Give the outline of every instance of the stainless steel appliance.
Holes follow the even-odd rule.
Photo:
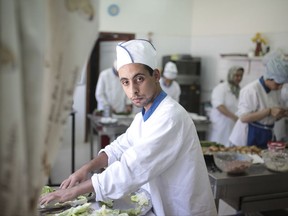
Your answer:
[[[174,62],[177,66],[178,71],[178,75],[177,80],[180,86],[181,90],[180,100],[179,103],[189,112],[200,114],[200,106],[201,100],[200,96],[201,90],[200,86],[201,64],[201,59],[198,57],[193,57],[190,55],[182,54],[180,55],[173,55],[163,56],[162,61],[163,68],[168,61]]]

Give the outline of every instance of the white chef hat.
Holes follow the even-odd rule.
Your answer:
[[[277,83],[281,84],[284,83],[288,83],[288,60],[283,53],[279,50],[278,50],[268,54],[264,57],[263,62],[265,66],[265,71],[264,78],[267,79],[272,79]]]
[[[176,79],[178,71],[177,68],[176,64],[172,62],[167,62],[165,65],[163,74],[167,79],[171,79],[172,80]]]
[[[135,39],[126,42],[122,42],[118,44],[116,48],[117,58],[117,70],[118,70],[123,66],[127,64],[134,63],[139,63],[144,64],[148,66],[153,70],[157,67],[156,50],[152,44],[147,40],[141,39]]]

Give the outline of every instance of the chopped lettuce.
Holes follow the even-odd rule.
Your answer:
[[[143,192],[136,194],[131,196],[131,201],[136,202],[141,206],[146,205],[148,205],[149,201],[145,193]]]
[[[121,216],[123,214],[127,214],[129,216],[136,216],[140,215],[141,211],[141,206],[136,207],[138,208],[133,209],[133,208],[125,210],[120,210]]]
[[[56,190],[49,186],[43,186],[41,191],[41,195],[44,194],[50,193]]]
[[[72,207],[58,214],[55,214],[55,216],[87,216],[89,215],[88,211],[90,208],[91,203],[85,203],[85,204],[77,206],[78,207]]]
[[[106,209],[106,205],[102,205],[101,209],[95,211],[92,213],[95,213],[95,216],[119,216],[120,212],[121,211],[117,209],[115,210],[107,208]]]
[[[112,208],[114,203],[112,202],[115,202],[111,199],[107,199],[109,200],[101,201],[99,202],[103,205],[106,205],[107,207]]]

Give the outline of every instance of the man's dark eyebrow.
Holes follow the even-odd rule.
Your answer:
[[[145,77],[145,73],[141,72],[140,72],[136,74],[132,77],[134,78],[140,75],[144,75]]]
[[[138,72],[140,73],[135,74],[132,79],[133,79],[138,76],[140,75],[144,76],[143,75],[145,76],[146,75],[142,72]],[[127,78],[123,77],[119,79],[121,80],[119,81],[129,80]]]

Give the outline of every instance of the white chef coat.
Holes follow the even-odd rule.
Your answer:
[[[281,90],[274,90],[267,93],[258,79],[254,81],[247,85],[240,91],[239,100],[237,115],[240,116],[244,114],[255,112],[264,109],[274,107],[281,107],[283,102],[281,99]],[[230,138],[229,138],[233,145],[245,146],[247,145],[248,129],[248,124],[241,122],[239,118],[235,125],[231,134]],[[257,122],[266,125],[273,125],[276,120],[273,116],[268,116]]]
[[[276,122],[275,121],[274,131],[275,135],[277,138],[277,140],[283,140],[281,139],[287,140],[288,138],[288,128],[286,128],[286,124],[285,121],[288,121],[288,117],[285,117],[280,120]],[[281,98],[283,101],[283,107],[287,107],[285,108],[288,109],[288,83],[284,84],[281,90]]]
[[[150,192],[154,213],[158,216],[172,215],[187,216],[199,215],[204,216],[212,216],[217,215],[206,166],[194,123],[193,122],[183,107],[169,96],[166,96],[158,105],[154,102],[152,106],[144,116],[140,113],[137,114],[127,131],[110,144],[104,150],[108,156],[108,166],[106,170],[100,174],[94,174],[92,177],[93,186],[96,193],[96,200],[117,199],[128,193],[135,191],[142,186]],[[161,95],[166,95],[163,91]]]
[[[210,120],[211,122],[209,130],[208,140],[212,141],[217,142],[226,146],[230,146],[229,137],[231,133],[235,123],[235,121],[221,113],[217,108],[218,106],[223,105],[231,112],[235,114],[236,114],[237,111],[238,101],[237,97],[233,94],[231,90],[228,82],[224,82],[219,84],[214,88],[212,92],[211,99],[212,108],[210,114]]]
[[[173,80],[170,86],[165,85],[164,79],[161,77],[160,81],[160,85],[163,91],[165,92],[171,97],[178,102],[179,102],[180,98],[181,90],[180,86],[177,82]]]
[[[104,106],[106,105],[110,105],[116,112],[125,112],[126,110],[126,106],[127,104],[131,104],[131,102],[127,97],[121,85],[119,78],[115,73],[112,68],[110,68],[101,72],[99,76],[96,88],[95,95],[97,102],[97,109],[100,110],[104,110]]]

